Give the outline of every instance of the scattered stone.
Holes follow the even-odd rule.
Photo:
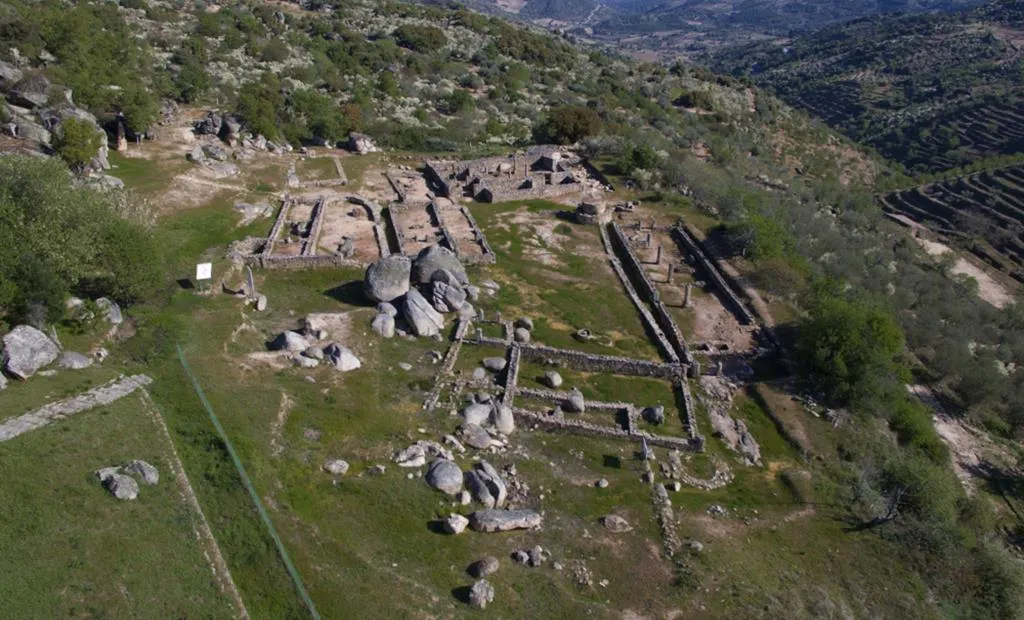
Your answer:
[[[492,440],[488,433],[479,425],[467,422],[461,426],[460,431],[464,442],[471,447],[482,450],[491,446]]]
[[[207,144],[202,146],[203,154],[208,158],[220,162],[226,161],[228,158],[228,154],[223,147],[213,144]]]
[[[441,330],[444,326],[444,319],[416,289],[410,289],[405,296],[403,306],[403,315],[406,321],[412,329],[412,333],[418,336],[430,336],[439,335]]]
[[[476,500],[488,508],[503,508],[507,497],[507,488],[496,469],[486,461],[481,461],[475,465],[472,471],[466,473],[465,478],[466,486]]]
[[[57,345],[41,331],[28,325],[19,325],[12,330],[3,337],[3,365],[7,372],[16,378],[26,380],[42,368],[51,364],[58,358],[60,351]]]
[[[363,284],[364,292],[371,301],[378,302],[389,302],[406,294],[410,289],[410,276],[412,264],[409,258],[401,255],[392,255],[379,260],[368,267]]]
[[[371,137],[365,134],[355,132],[351,132],[347,144],[347,148],[351,151],[361,155],[367,154],[373,152],[378,152],[380,149],[376,146]]]
[[[413,262],[411,275],[413,283],[428,284],[435,272],[439,270],[447,270],[459,284],[464,286],[470,284],[465,269],[461,262],[455,254],[446,248],[435,244],[424,248],[417,256]]]
[[[386,471],[386,467],[381,464],[377,464],[372,466],[367,470],[370,475],[378,476],[383,475]]]
[[[392,304],[388,302],[382,302],[377,304],[376,309],[377,314],[385,314],[393,318],[398,316],[398,311],[396,307]]]
[[[136,476],[141,478],[145,484],[152,486],[159,482],[159,473],[156,467],[143,460],[136,459],[128,463],[121,468],[123,472]]]
[[[585,401],[583,396],[579,389],[575,387],[573,387],[564,403],[564,410],[571,413],[581,413],[585,412]]]
[[[562,385],[563,380],[559,373],[555,371],[546,371],[540,380],[549,388],[556,389]]]
[[[103,481],[103,486],[109,491],[118,499],[123,501],[134,500],[137,498],[139,489],[138,484],[134,479],[129,476],[118,474],[114,474],[106,477]]]
[[[406,371],[411,371],[413,367],[412,365],[404,362],[400,362],[402,363],[398,363],[398,367],[403,370]]]
[[[481,579],[471,587],[469,599],[472,606],[483,610],[489,603],[493,602],[495,594],[494,589],[487,581]]]
[[[665,421],[665,413],[664,406],[659,404],[659,405],[651,407],[647,407],[642,410],[642,414],[643,419],[652,424],[659,425],[663,424]]]
[[[350,467],[349,463],[347,461],[340,459],[334,459],[326,462],[323,466],[324,471],[333,475],[343,475],[347,473]]]
[[[5,376],[1,373],[0,374],[0,391],[1,391],[7,388],[8,382]]]
[[[541,566],[550,558],[550,554],[540,546],[538,545],[530,549],[528,553],[529,562],[528,563],[530,567],[537,567]]]
[[[726,509],[720,505],[715,504],[708,507],[707,514],[714,516],[725,516],[727,513]]]
[[[516,343],[525,344],[530,342],[531,338],[531,332],[524,328],[520,327],[514,329],[513,333],[513,337]]]
[[[347,372],[361,368],[361,362],[350,349],[333,342],[325,348],[323,352],[326,357],[327,361],[340,371]]]
[[[445,532],[450,535],[456,535],[460,534],[465,530],[469,523],[469,520],[465,517],[459,514],[453,513],[443,520],[442,525]]]
[[[87,368],[93,365],[93,359],[83,354],[69,351],[65,351],[60,357],[58,361],[58,366],[63,369],[76,370]]]
[[[465,506],[469,505],[472,501],[472,497],[468,490],[464,490],[459,493],[457,498],[460,505]]]
[[[630,531],[633,529],[626,519],[618,515],[611,514],[606,516],[601,519],[601,522],[607,530],[613,533],[621,533]]]
[[[395,320],[393,316],[385,313],[380,313],[375,316],[371,323],[371,329],[379,336],[386,338],[392,338],[395,334]]]
[[[462,491],[463,485],[463,473],[457,464],[450,460],[442,459],[437,459],[431,464],[425,477],[425,481],[433,488],[441,491],[449,495],[455,495]]]
[[[420,440],[401,451],[396,454],[393,461],[401,467],[421,467],[425,465],[428,460],[432,460],[439,457],[450,461],[454,461],[454,457],[451,452],[436,442],[427,440]]]
[[[492,372],[499,372],[504,370],[507,365],[507,361],[502,357],[489,357],[482,360],[483,367]]]
[[[477,579],[483,578],[491,575],[497,572],[500,568],[500,562],[495,556],[486,556],[468,566],[467,573],[471,576]]]
[[[475,302],[479,300],[480,288],[476,286],[470,285],[465,287],[464,287],[468,300]]]
[[[469,517],[470,527],[475,531],[487,533],[520,529],[529,529],[539,527],[543,520],[541,515],[533,510],[525,509],[516,510],[486,509],[472,513]]]
[[[523,318],[516,319],[514,323],[514,327],[524,329],[531,332],[534,328],[533,320],[527,317],[521,317]]]
[[[500,285],[492,280],[484,280],[480,282],[480,286],[484,288],[488,289],[492,291],[497,291],[501,289]]]
[[[272,341],[270,348],[273,350],[281,350],[295,353],[299,353],[309,348],[310,344],[302,335],[294,331],[285,331]]]
[[[603,488],[608,488],[610,484],[608,480],[605,478],[601,478],[596,482],[595,486],[598,488],[605,489]]]
[[[473,370],[472,375],[472,379],[475,381],[481,381],[486,380],[488,376],[487,369],[482,367],[478,367]]]
[[[529,561],[529,554],[527,550],[521,549],[517,549],[510,554],[511,559],[516,563],[526,565]]]
[[[697,541],[691,541],[686,544],[688,548],[695,553],[699,553],[703,551],[704,546],[701,542]]]
[[[500,406],[495,409],[494,421],[494,425],[498,432],[507,435],[511,434],[515,429],[515,421],[512,409],[507,406]]]
[[[321,347],[313,345],[306,349],[303,353],[304,356],[321,361],[324,359],[325,355],[324,351]]]
[[[291,357],[293,364],[301,368],[308,368],[306,369],[316,368],[319,364],[319,360],[300,354]]]
[[[466,423],[482,426],[486,424],[490,418],[493,410],[492,406],[488,404],[477,403],[473,403],[464,408],[460,414]]]
[[[258,312],[262,312],[266,310],[268,301],[267,302],[267,297],[263,294],[258,294],[256,298],[255,307]]]

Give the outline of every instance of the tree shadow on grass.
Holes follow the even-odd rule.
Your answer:
[[[345,304],[364,307],[374,305],[365,295],[361,281],[351,281],[324,291],[324,295]]]

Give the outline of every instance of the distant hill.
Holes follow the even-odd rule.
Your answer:
[[[711,68],[738,76],[747,75],[759,85],[773,90],[783,99],[814,114],[851,137],[872,146],[917,174],[964,166],[990,156],[1024,153],[1024,6],[1012,0],[1001,0],[961,13],[866,18],[785,41],[757,43],[724,49],[710,56]]]

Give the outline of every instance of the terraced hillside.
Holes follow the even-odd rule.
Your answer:
[[[761,86],[771,89],[792,105],[806,109],[854,139],[866,143],[917,174],[960,167],[987,157],[1018,153],[1023,151],[1021,121],[1024,116],[1022,77],[1024,70],[1024,19],[1019,3],[1001,0],[970,11],[948,15],[908,15],[901,18],[875,17],[837,26],[788,41],[760,43],[727,49],[710,59],[713,68],[737,75],[747,75]]]
[[[908,217],[941,233],[964,239],[971,251],[990,264],[1009,274],[1018,281],[1024,282],[1024,166],[1018,165],[991,171],[987,171],[942,182],[892,193],[880,198],[886,212]]]

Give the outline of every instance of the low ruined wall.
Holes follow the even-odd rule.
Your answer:
[[[362,263],[336,255],[290,256],[273,256],[260,255],[245,258],[245,263],[251,265],[270,270],[294,270],[351,267],[364,267]]]
[[[656,340],[661,350],[671,362],[676,363],[680,362],[680,358],[662,330],[647,305],[640,298],[624,270],[619,260],[613,257],[609,257],[609,262],[634,305],[640,313],[643,321]]]
[[[570,396],[571,392],[539,388],[517,388],[517,396],[523,396],[538,399],[555,403],[562,403],[568,400]],[[585,400],[585,406],[587,410],[614,412],[635,408],[633,404],[624,402],[609,402],[589,400]]]
[[[282,202],[281,208],[268,236],[268,240],[262,252],[263,255],[271,255],[275,244],[280,232],[283,227],[292,204],[291,198],[285,198]]]
[[[403,208],[396,204],[391,204],[384,212],[385,220],[389,221],[391,229],[394,233],[397,245],[398,255],[405,255],[405,236],[400,225],[400,213]]]
[[[521,345],[522,357],[528,361],[542,363],[552,360],[562,363],[571,368],[578,370],[633,376],[672,378],[684,372],[684,368],[677,364],[668,364],[613,356],[601,355],[537,345]],[[498,346],[503,346],[504,342],[498,341]]]
[[[608,224],[611,238],[611,247],[623,256],[622,267],[641,282],[640,294],[644,296],[652,309],[654,320],[659,327],[662,337],[667,339],[675,353],[674,359],[692,363],[692,354],[677,324],[660,297],[659,293],[639,259],[633,251],[620,227],[614,221]]]
[[[546,184],[542,175],[540,179],[533,178],[533,186],[526,188],[520,187],[525,179],[521,177],[489,179],[482,179],[478,185],[475,192],[478,197],[481,191],[486,190],[490,192],[490,202],[502,202],[516,200],[542,199],[559,196],[569,193],[580,191],[582,186],[579,182],[563,183],[554,181],[556,177],[562,180],[569,175],[565,173],[553,173],[552,185]]]
[[[317,245],[323,224],[324,216],[326,209],[326,203],[325,199],[321,197],[314,205],[312,215],[312,220],[310,226],[310,230],[301,252],[302,256],[315,256]]]
[[[442,215],[441,210],[434,200],[427,204],[428,214],[434,217],[441,232],[444,243],[456,256],[461,258],[458,246],[446,225]]]
[[[474,234],[474,238],[481,247],[484,255],[490,259],[485,262],[495,263],[495,254],[488,241],[484,233],[477,223],[470,210],[465,205],[460,205],[460,211],[468,222]]]
[[[681,403],[686,422],[687,431],[692,439],[696,439],[700,436],[697,423],[696,411],[688,383],[684,377],[676,377],[673,382],[673,388],[677,396]]]
[[[625,439],[635,441],[646,438],[647,444],[685,451],[695,451],[696,449],[692,441],[686,439],[659,435],[653,435],[644,431],[632,433],[617,426],[607,426],[595,424],[579,419],[551,416],[521,408],[513,408],[513,412],[517,419],[517,424],[523,421],[535,423],[540,426],[552,429],[571,432],[582,435],[607,438]]]
[[[346,185],[348,182],[347,176],[341,163],[340,159],[336,157],[331,157],[337,174],[338,180],[341,185]]]
[[[407,196],[406,193],[392,176],[389,171],[385,171],[384,174],[385,177],[399,198],[399,202],[405,202]]]
[[[504,389],[501,402],[502,406],[512,407],[514,399],[518,389],[517,387],[520,365],[521,353],[520,346],[514,344],[509,347],[508,360],[506,368],[506,377]]]
[[[736,293],[734,289],[719,269],[714,260],[705,253],[690,230],[684,225],[671,228],[671,235],[681,248],[693,256],[701,268],[707,275],[716,287],[730,303],[742,322],[746,324],[751,324],[755,322],[754,317]]]

